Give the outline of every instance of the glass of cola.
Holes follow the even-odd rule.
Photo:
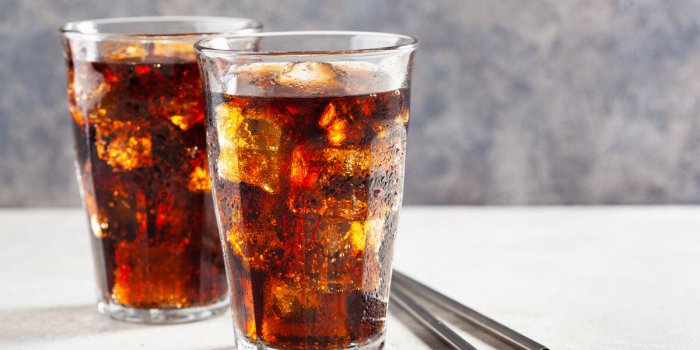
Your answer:
[[[133,17],[71,22],[61,28],[67,66],[67,92],[77,157],[76,168],[84,206],[87,212],[98,290],[98,310],[116,319],[152,323],[184,322],[205,318],[225,309],[228,302],[224,267],[214,214],[206,151],[204,105],[200,76],[193,47],[194,42],[215,34],[259,31],[260,23],[250,19],[214,17]]]
[[[401,205],[409,112],[410,76],[416,39],[401,35],[359,32],[280,32],[208,38],[195,44],[203,76],[207,121],[208,158],[220,235],[224,249],[234,322],[237,349],[379,349],[383,347],[393,251]]]

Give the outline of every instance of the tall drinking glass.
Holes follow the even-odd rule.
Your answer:
[[[409,90],[412,59],[417,43],[412,37],[389,34],[354,32],[290,32],[211,38],[199,42],[196,47],[205,89],[210,171],[212,176],[218,223],[225,254],[237,349],[380,349],[383,345],[393,249],[402,195],[407,130],[409,118]]]
[[[67,23],[61,29],[68,72],[68,98],[77,153],[76,167],[84,205],[88,214],[98,290],[98,310],[114,318],[128,321],[162,323],[191,321],[207,317],[226,308],[227,290],[224,268],[213,209],[207,165],[204,120],[204,103],[199,72],[192,44],[215,33],[257,32],[261,25],[252,19],[205,17],[133,17]]]

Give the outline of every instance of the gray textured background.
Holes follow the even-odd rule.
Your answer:
[[[227,15],[255,17],[266,23],[266,30],[317,29],[344,29],[401,32],[421,39],[414,75],[405,203],[533,204],[646,203],[700,203],[700,104],[700,1],[563,0],[345,1],[309,1],[71,0],[0,0],[0,206],[78,205],[79,199],[72,167],[73,154],[65,96],[64,66],[56,27],[68,20],[137,15]]]

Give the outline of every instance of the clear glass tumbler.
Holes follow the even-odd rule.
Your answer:
[[[190,321],[208,317],[224,309],[228,302],[223,260],[216,226],[207,167],[204,116],[204,100],[193,43],[214,34],[258,31],[261,25],[252,19],[213,17],[134,17],[71,22],[61,28],[67,66],[68,84],[67,91],[77,154],[76,168],[84,205],[88,215],[98,289],[98,310],[116,319],[139,322],[166,323]]]
[[[202,73],[207,107],[207,138],[218,224],[224,248],[237,349],[378,349],[383,347],[393,251],[402,196],[404,165],[409,117],[410,74],[416,40],[410,37],[391,34],[356,32],[289,32],[285,33],[264,33],[205,39],[195,45]]]

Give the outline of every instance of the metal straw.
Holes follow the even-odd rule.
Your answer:
[[[432,314],[420,305],[412,298],[405,293],[400,287],[397,289],[395,284],[391,289],[391,299],[418,320],[426,327],[435,334],[441,338],[441,340],[448,344],[453,348],[457,350],[477,350],[473,346],[438,319]]]
[[[392,294],[395,290],[395,286],[399,286],[396,290],[401,292],[406,289],[454,313],[468,322],[482,329],[489,334],[521,350],[548,350],[547,347],[490,318],[464,305],[415,280],[396,270],[393,270],[393,277]]]

